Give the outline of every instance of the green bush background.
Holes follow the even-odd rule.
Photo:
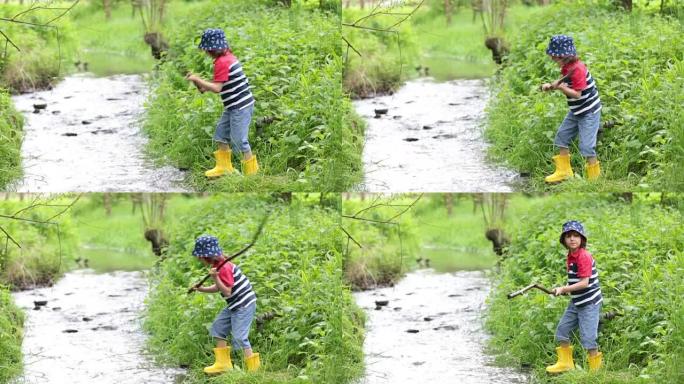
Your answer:
[[[341,191],[353,184],[359,176],[360,151],[348,148],[355,146],[352,133],[345,117],[350,113],[350,103],[343,98],[341,82],[342,65],[338,14],[312,9],[296,7],[292,9],[261,5],[257,2],[209,1],[168,33],[170,48],[167,62],[161,65],[155,81],[156,89],[149,105],[145,128],[151,137],[150,148],[153,154],[167,159],[178,166],[192,169],[195,183],[201,188],[230,191],[260,189]],[[214,128],[223,109],[217,94],[201,94],[183,78],[188,69],[211,80],[213,64],[209,57],[197,49],[197,41],[207,27],[223,28],[233,51],[242,64],[256,100],[253,124],[250,130],[250,142],[262,168],[262,175],[251,178],[225,178],[217,183],[207,184],[203,172],[214,163],[211,154],[215,149],[212,139]],[[257,128],[254,123],[270,117],[276,120]]]
[[[618,125],[605,129],[597,144],[598,155],[605,178],[615,182],[605,181],[594,187],[606,190],[629,190],[639,187],[651,190],[681,188],[684,178],[681,166],[684,153],[683,129],[681,116],[684,110],[684,29],[680,21],[636,9],[630,14],[595,6],[592,2],[561,2],[545,9],[509,39],[513,47],[507,61],[492,83],[493,97],[488,108],[487,138],[493,142],[490,154],[520,170],[532,172],[534,188],[544,189],[542,177],[552,171],[551,157],[555,152],[553,141],[556,131],[568,109],[563,95],[558,92],[544,94],[538,90],[539,85],[559,77],[559,67],[544,54],[550,35],[567,34],[573,36],[581,60],[585,62],[596,81],[603,105],[602,121],[614,121]],[[583,169],[584,162],[574,145],[572,163],[576,170]],[[577,189],[577,183],[564,183],[560,189]]]
[[[684,335],[681,312],[684,305],[684,230],[681,210],[661,205],[647,195],[638,195],[630,205],[611,195],[583,194],[562,194],[538,201],[530,207],[511,229],[514,237],[498,273],[496,286],[488,300],[487,329],[493,333],[492,347],[503,359],[518,365],[531,366],[538,382],[579,383],[628,383],[657,378],[657,382],[681,382],[684,374],[681,369]],[[548,376],[543,369],[555,360],[555,327],[569,301],[566,297],[556,298],[532,291],[519,298],[508,300],[506,294],[534,282],[550,287],[565,285],[565,250],[558,241],[562,223],[572,219],[581,220],[588,234],[588,251],[594,255],[600,275],[599,279],[604,297],[603,312],[616,311],[622,315],[604,324],[599,334],[599,345],[604,354],[605,369],[594,375],[587,373],[584,353],[578,341],[574,341],[576,363],[585,369],[555,378]]]
[[[149,295],[145,327],[151,334],[149,341],[151,350],[170,363],[191,365],[190,382],[206,382],[207,378],[201,369],[212,362],[211,349],[214,344],[207,331],[217,313],[226,305],[219,295],[198,294],[186,295],[187,288],[207,271],[191,254],[195,238],[206,232],[218,236],[225,253],[233,253],[248,243],[266,210],[273,209],[273,213],[252,251],[235,261],[250,279],[258,297],[257,315],[273,311],[281,316],[269,321],[259,331],[253,325],[250,337],[254,350],[261,353],[264,370],[254,376],[236,372],[221,376],[220,383],[248,382],[271,383],[297,382],[344,383],[361,374],[362,368],[361,336],[357,328],[361,318],[348,291],[343,288],[341,268],[339,217],[337,211],[294,202],[290,206],[267,202],[267,198],[254,195],[232,195],[228,198],[219,194],[206,200],[172,229],[168,256],[152,275],[153,288]]]

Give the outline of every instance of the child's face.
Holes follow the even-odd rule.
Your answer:
[[[211,261],[211,259],[207,257],[199,257],[199,260],[206,266],[208,266],[212,264]]]
[[[562,57],[549,55],[550,58],[560,66],[564,65],[563,64],[563,59]]]
[[[569,231],[571,232],[566,233],[564,239],[565,244],[567,248],[573,251],[578,249],[581,245],[582,241],[582,237],[581,236],[578,232],[574,231]]]

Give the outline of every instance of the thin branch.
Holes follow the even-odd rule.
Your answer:
[[[340,229],[347,235],[348,239],[349,240],[353,241],[359,248],[363,248],[363,246],[355,239],[354,238],[344,227],[340,226]]]
[[[19,243],[1,226],[0,227],[0,231],[1,231],[5,234],[7,239],[11,240],[17,247],[21,249],[21,247]]]
[[[342,37],[343,40],[347,45],[348,50],[350,48],[360,57],[362,57],[361,53],[343,36]]]
[[[6,42],[7,42],[13,46],[17,51],[21,52],[20,48],[15,44],[14,43],[5,33],[0,30],[0,34],[5,38]]]

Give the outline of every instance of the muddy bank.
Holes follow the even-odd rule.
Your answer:
[[[484,140],[482,127],[487,96],[487,90],[483,80],[457,80],[437,84],[428,77],[408,82],[394,94],[367,99],[353,101],[355,109],[368,123],[363,154],[364,168],[364,183],[356,189],[374,192],[420,191],[499,192],[510,192],[517,173],[489,163],[485,159],[487,145]]]
[[[140,128],[140,121],[147,96],[147,87],[140,75],[121,75],[99,78],[86,74],[80,74],[67,77],[52,89],[12,97],[15,106],[27,118],[24,130],[25,135],[21,150],[24,178],[8,188],[22,192],[86,192],[90,191],[145,192],[184,191],[183,181],[184,173],[170,166],[157,167],[143,155],[146,139]]]
[[[482,328],[482,321],[484,302],[489,290],[489,282],[482,272],[463,272],[444,274],[437,274],[430,270],[421,270],[410,273],[393,287],[354,293],[357,304],[366,311],[368,317],[364,345],[366,372],[359,384],[401,384],[458,382],[462,384],[517,383],[527,383],[527,375],[512,369],[493,366],[494,358],[483,352],[487,337]]]
[[[67,274],[52,287],[37,289],[14,293],[13,297],[17,305],[24,310],[27,316],[22,347],[24,355],[24,375],[14,383],[124,383],[169,383],[180,382],[184,374],[184,370],[173,368],[163,368],[155,365],[149,356],[143,354],[145,337],[142,331],[140,315],[148,287],[146,279],[141,272],[117,272],[105,274],[95,274],[88,270],[78,270]]]

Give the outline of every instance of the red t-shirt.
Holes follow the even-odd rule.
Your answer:
[[[567,259],[567,267],[569,268],[572,263],[577,264],[577,277],[582,278],[592,277],[592,267],[593,259],[591,254],[584,248],[580,248],[573,252],[568,252]]]
[[[233,264],[230,262],[226,262],[221,268],[218,272],[219,279],[221,280],[226,287],[233,287],[234,285]],[[213,264],[214,268],[218,267],[219,264],[223,262],[224,259],[222,257],[216,259]]]
[[[580,91],[587,87],[587,69],[584,63],[578,60],[576,61],[565,65],[561,68],[561,72],[564,77],[574,69],[574,71],[568,79],[573,90]]]
[[[229,77],[230,68],[233,63],[237,61],[236,57],[229,51],[225,51],[227,52],[214,60],[214,75],[213,82],[219,82],[224,83],[228,81]]]

